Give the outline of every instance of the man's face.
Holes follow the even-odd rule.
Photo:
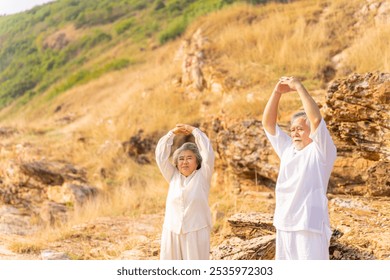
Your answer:
[[[290,134],[292,138],[295,149],[300,150],[301,150],[306,147],[306,146],[312,142],[312,139],[309,137],[310,133],[310,129],[309,125],[306,124],[306,120],[302,117],[295,119],[291,125],[290,132]]]

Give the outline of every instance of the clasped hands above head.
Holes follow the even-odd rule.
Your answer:
[[[187,124],[177,124],[171,131],[176,135],[180,134],[187,135],[191,134],[193,130],[195,127],[192,126]]]
[[[292,76],[288,77],[286,76],[284,76],[280,78],[275,88],[275,91],[278,93],[286,93],[292,91],[296,91],[297,89],[297,87],[300,83],[300,81],[296,78]]]

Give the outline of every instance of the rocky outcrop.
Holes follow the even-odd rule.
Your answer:
[[[182,60],[182,76],[178,79],[176,83],[181,86],[187,88],[188,90],[195,89],[201,91],[207,86],[202,69],[205,63],[204,61],[205,57],[204,50],[204,46],[208,39],[202,35],[202,30],[198,29],[189,39],[183,40],[181,45],[177,53],[176,52],[175,60]]]
[[[0,205],[0,234],[4,233],[8,234],[27,235],[32,233],[38,228],[35,226],[30,224],[30,217],[26,210],[20,209],[10,205]]]
[[[150,164],[153,159],[154,158],[150,155],[152,151],[154,151],[156,145],[155,136],[145,136],[143,130],[139,130],[138,133],[132,136],[126,141],[122,143],[123,150],[130,158],[134,159],[137,163],[142,164]]]
[[[273,219],[272,215],[263,213],[257,213],[238,213],[229,218],[228,220],[232,233],[236,236],[243,239],[248,239],[256,237],[259,237],[267,235],[272,235],[275,233],[275,229],[273,225]]]
[[[276,181],[279,167],[279,160],[266,137],[260,120],[252,119],[248,119],[240,121],[234,121],[221,118],[216,118],[210,123],[202,125],[214,142],[220,161],[224,168],[228,170],[227,174],[232,173],[237,177],[243,177],[252,179],[255,183],[264,184],[272,187]]]
[[[37,225],[52,225],[65,222],[67,220],[68,212],[79,206],[83,205],[88,199],[92,199],[98,194],[98,190],[94,187],[88,185],[85,170],[77,167],[67,162],[58,161],[36,160],[25,161],[19,160],[13,161],[8,159],[0,162],[1,167],[0,172],[0,205],[5,212],[0,222],[0,229],[5,233],[29,234],[32,230],[37,229]],[[2,151],[4,154],[6,149],[4,146]],[[22,222],[24,226],[20,226]]]
[[[238,213],[228,219],[228,220],[233,236],[229,236],[219,245],[212,249],[211,255],[211,259],[222,260],[258,260],[263,259],[267,260],[274,259],[275,249],[275,230],[272,224],[272,215],[259,213]]]
[[[75,168],[74,166],[68,163],[64,162],[60,162],[50,161],[52,162],[44,161],[34,161],[20,164],[20,171],[25,175],[30,178],[34,179],[40,183],[47,185],[61,185],[67,180],[76,180],[85,183],[86,181],[86,173],[84,170]]]
[[[329,86],[325,112],[325,118],[338,150],[338,158],[335,164],[331,180],[331,191],[337,193],[349,193],[363,195],[369,194],[386,196],[390,195],[390,78],[390,74],[378,73],[368,73],[366,74],[354,74],[345,79],[335,81]]]

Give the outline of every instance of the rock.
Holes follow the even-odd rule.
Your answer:
[[[263,184],[274,187],[277,176],[279,167],[279,160],[277,156],[274,152],[265,134],[260,121],[255,119],[237,120],[229,120],[222,118],[216,118],[209,123],[202,123],[202,129],[206,130],[211,140],[213,139],[222,167],[230,171],[225,173],[230,177],[232,173],[237,177],[252,179],[257,184]],[[228,182],[231,179],[227,178]]]
[[[205,55],[204,46],[208,39],[202,35],[202,31],[199,27],[190,39],[183,40],[181,45],[178,51],[175,56],[175,60],[182,60],[182,74],[180,79],[182,87],[186,88],[189,92],[187,93],[193,93],[192,90],[203,91],[207,87],[207,83],[204,77],[203,69],[205,62]]]
[[[61,224],[67,220],[68,212],[74,209],[72,206],[79,206],[97,195],[98,191],[95,187],[87,185],[86,175],[86,171],[69,163],[60,161],[33,160],[27,161],[8,160],[6,161],[0,161],[0,205],[3,203],[11,206],[19,212],[9,219],[8,214],[3,217],[8,220],[0,225],[5,231],[18,232],[31,232],[27,229],[35,230],[41,221],[41,226]],[[30,151],[19,145],[10,147],[16,151],[22,150],[24,158]],[[25,230],[19,231],[18,227],[13,223],[23,223]],[[8,147],[0,151],[3,153],[11,148]]]
[[[41,252],[41,259],[44,260],[70,260],[69,256],[66,253],[62,252],[57,252],[49,250],[45,250]]]
[[[275,249],[275,235],[268,235],[254,238],[248,240],[244,240],[238,237],[234,237],[224,241],[222,244],[213,249],[211,255],[211,259],[216,260],[269,260],[274,259]]]
[[[27,176],[31,177],[40,182],[47,185],[61,185],[67,180],[77,180],[81,182],[86,182],[86,173],[83,169],[79,169],[68,163],[51,161],[53,162],[41,161],[35,161],[31,162],[20,164],[20,170]]]
[[[352,199],[348,199],[339,197],[334,198],[330,199],[330,205],[335,205],[339,207],[347,208],[356,210],[367,211],[371,211],[371,209],[366,205],[358,201]]]
[[[367,171],[368,176],[367,183],[369,189],[368,193],[374,196],[390,196],[390,162],[388,161],[382,160],[384,161],[378,161],[378,163],[374,165],[370,168]]]
[[[334,259],[341,259],[341,255],[342,256],[340,251],[336,250],[333,252],[333,255]]]
[[[390,24],[390,3],[387,1],[385,1],[380,4],[379,8],[375,17],[375,22],[377,26],[388,25]]]
[[[68,214],[67,216],[68,209],[65,205],[53,202],[47,201],[41,206],[41,207],[39,215],[42,220],[45,224],[52,225],[61,224],[66,222]]]
[[[390,163],[390,73],[367,73],[365,74],[353,74],[345,79],[336,80],[329,86],[324,117],[327,123],[338,150],[338,157],[330,180],[331,192],[338,193],[349,193],[361,195],[367,194],[383,196],[390,194],[390,172],[388,167]]]
[[[143,130],[139,130],[137,134],[129,138],[129,140],[122,143],[122,146],[125,152],[129,157],[134,159],[137,163],[142,164],[150,164],[151,161],[149,153],[155,150],[155,146],[156,144],[153,136],[149,136],[145,137],[143,134]]]
[[[85,185],[81,185],[66,183],[61,186],[56,186],[48,188],[47,193],[49,199],[55,202],[59,203],[77,205],[81,205],[89,199],[93,198],[98,194],[98,190],[94,187]]]
[[[275,252],[275,230],[272,224],[272,215],[261,213],[238,213],[227,219],[230,226],[231,232],[234,236],[233,237],[229,237],[221,244],[212,249],[211,258],[213,259],[236,260],[273,259]]]
[[[257,213],[238,213],[232,216],[227,220],[231,228],[233,234],[241,238],[247,239],[267,235],[274,234],[276,230],[273,225],[273,215],[264,213]]]
[[[32,213],[27,213],[13,206],[7,205],[0,205],[0,233],[10,235],[10,234],[27,235],[34,233],[38,228],[35,226],[31,225],[31,217]]]
[[[349,245],[342,242],[336,241],[335,242],[331,242],[329,249],[330,257],[331,260],[341,260],[339,259],[346,260],[374,260],[375,258],[372,253],[373,252],[369,252],[366,250],[362,250],[360,249],[356,246]]]
[[[10,137],[14,135],[19,133],[19,132],[16,128],[10,127],[0,127],[0,137],[5,138]]]

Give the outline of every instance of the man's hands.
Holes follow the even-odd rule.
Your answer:
[[[187,124],[177,124],[171,131],[176,135],[182,134],[183,135],[187,135],[191,134],[195,127],[192,126]]]
[[[298,87],[299,87],[302,85],[300,81],[297,78],[293,77],[281,77],[279,80],[279,81],[275,87],[274,92],[281,94],[286,93],[292,91],[296,91]]]
[[[273,91],[267,103],[263,112],[262,124],[266,131],[272,135],[275,135],[276,133],[277,115],[279,103],[282,94],[293,91],[297,91],[300,96],[302,101],[302,95],[306,94],[304,97],[308,95],[305,89],[299,80],[293,77],[287,77],[285,76],[280,78]]]

